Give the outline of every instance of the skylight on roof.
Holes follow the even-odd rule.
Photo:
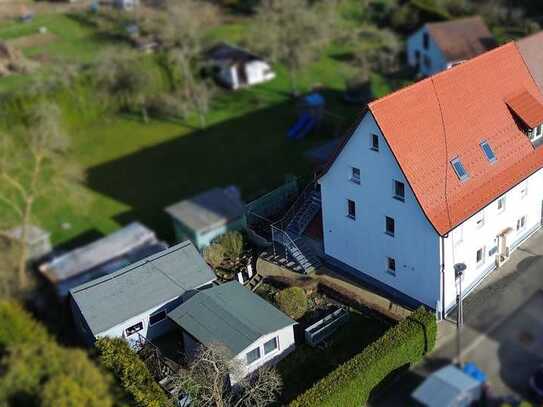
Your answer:
[[[468,174],[459,158],[453,158],[455,159],[451,160],[451,164],[456,174],[461,181],[465,181],[469,178],[469,174]]]
[[[490,163],[494,163],[496,161],[496,157],[491,147],[488,142],[484,141],[480,143],[480,145],[486,157],[490,162]]]

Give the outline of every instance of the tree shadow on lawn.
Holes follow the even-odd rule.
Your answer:
[[[240,188],[244,199],[248,201],[281,184],[286,174],[304,175],[312,173],[311,163],[304,158],[303,152],[333,135],[325,125],[309,134],[304,140],[295,141],[287,139],[287,132],[296,120],[299,113],[293,103],[286,102],[281,104],[244,115],[138,151],[103,164],[87,169],[87,186],[100,193],[130,206],[131,210],[115,218],[122,224],[138,219],[164,236],[171,235],[171,226],[163,210],[167,206],[213,187],[235,185]],[[326,91],[327,98],[337,97],[337,92]]]
[[[325,349],[313,348],[305,344],[300,345],[292,354],[279,363],[277,367],[284,383],[284,388],[281,401],[287,403],[300,394],[331,372],[340,365],[346,362],[384,334],[390,326],[390,322],[366,315],[352,310],[351,321],[332,336],[332,343]]]

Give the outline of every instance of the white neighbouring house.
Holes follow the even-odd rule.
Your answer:
[[[470,17],[443,22],[427,23],[409,37],[407,41],[407,61],[410,66],[416,67],[421,75],[428,76],[449,68],[481,54],[495,47],[497,43],[483,20],[478,16]]]
[[[321,187],[324,251],[328,262],[383,291],[395,299],[412,306],[423,304],[432,309],[441,317],[455,306],[457,291],[453,266],[459,262],[467,265],[463,280],[465,296],[487,275],[506,261],[515,248],[541,226],[543,210],[543,107],[543,96],[532,75],[532,70],[515,43],[510,43],[369,104],[358,127],[345,140],[319,181]]]
[[[269,81],[275,78],[275,74],[269,63],[252,53],[244,49],[224,43],[219,43],[206,52],[206,57],[209,61],[209,63],[214,69],[217,81],[233,90],[255,85]]]

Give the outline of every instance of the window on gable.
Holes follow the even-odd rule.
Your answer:
[[[349,199],[347,201],[347,207],[348,211],[347,212],[347,216],[352,219],[356,219],[356,205],[354,201]]]
[[[396,273],[396,266],[395,259],[391,257],[387,257],[386,260],[387,271],[392,274],[395,275]]]
[[[497,204],[497,208],[499,212],[503,212],[505,209],[506,200],[505,197],[502,197],[498,199]]]
[[[522,198],[526,197],[528,193],[528,187],[527,182],[524,182],[521,187],[520,193],[521,197]]]
[[[484,247],[479,249],[478,249],[476,253],[476,265],[479,266],[483,264],[484,263],[484,259],[485,251]]]
[[[371,134],[371,140],[370,149],[374,150],[375,151],[379,151],[379,139],[378,135],[374,134]]]
[[[491,147],[488,142],[484,141],[480,144],[484,154],[489,161],[490,163],[494,163],[496,161],[496,157]]]
[[[423,32],[423,47],[426,51],[429,47],[429,34],[425,32],[424,34]]]
[[[385,233],[391,236],[394,236],[395,234],[395,221],[393,218],[386,216],[385,219]]]
[[[468,179],[469,175],[465,169],[464,165],[462,163],[459,158],[455,158],[451,160],[451,164],[459,180],[464,181]]]
[[[350,180],[355,183],[358,184],[360,184],[360,169],[353,167],[351,169],[351,176]]]
[[[405,199],[405,187],[404,183],[396,180],[394,180],[394,198],[404,202]]]
[[[526,220],[527,220],[526,216],[523,216],[517,220],[516,230],[519,231],[520,231],[524,229],[526,225]]]
[[[476,222],[477,229],[478,228],[482,228],[480,227],[484,226],[485,220],[484,212],[481,212],[481,213],[477,215]]]

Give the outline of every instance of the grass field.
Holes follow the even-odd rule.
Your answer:
[[[171,228],[163,210],[165,206],[211,187],[232,184],[239,186],[245,199],[249,200],[280,184],[287,174],[306,175],[311,174],[311,164],[303,157],[306,150],[322,141],[346,131],[354,122],[362,107],[345,105],[339,101],[345,80],[352,69],[340,56],[347,50],[335,47],[299,75],[297,82],[301,92],[318,85],[327,99],[327,110],[335,116],[328,116],[323,125],[304,140],[294,142],[287,140],[286,133],[300,112],[290,98],[288,76],[282,66],[276,67],[277,78],[269,83],[237,92],[219,90],[208,118],[208,127],[199,130],[196,119],[185,122],[154,120],[144,125],[137,116],[107,114],[92,120],[85,118],[85,107],[70,106],[67,115],[67,127],[73,141],[73,155],[86,168],[87,176],[82,202],[55,198],[56,205],[40,201],[37,206],[37,222],[50,230],[54,243],[63,243],[82,236],[87,237],[108,233],[131,220],[141,220],[165,238],[171,237]],[[78,19],[64,15],[38,16],[29,25],[12,22],[0,25],[0,39],[20,38],[35,33],[40,26],[46,26],[57,40],[39,48],[27,47],[24,51],[29,56],[46,53],[53,57],[85,62],[90,60],[105,47],[111,44]],[[210,37],[238,43],[246,28],[242,22],[236,21],[222,26],[210,32]],[[0,89],[24,87],[25,76],[14,76],[0,79]]]

